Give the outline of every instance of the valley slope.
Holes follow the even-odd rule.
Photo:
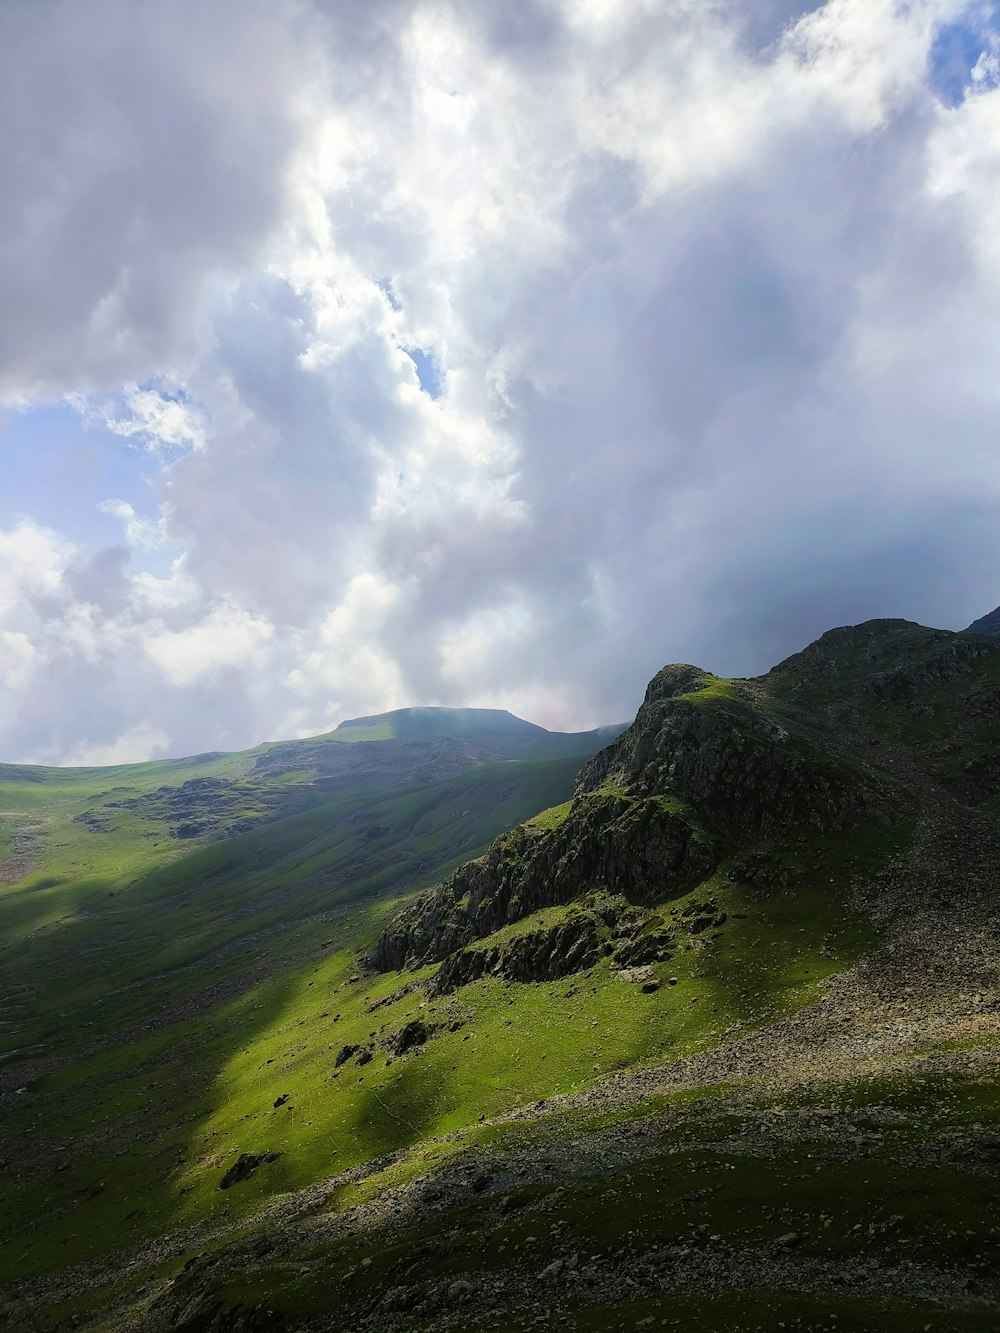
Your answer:
[[[433,881],[511,824],[570,794],[576,769],[615,730],[575,735],[552,733],[495,710],[420,709],[355,721],[324,737],[261,746],[249,752],[99,769],[50,769],[0,765],[0,1071],[3,1248],[0,1267],[5,1283],[96,1260],[136,1237],[157,1235],[217,1196],[214,1180],[201,1192],[195,1144],[220,1138],[216,1120],[257,1110],[264,1068],[276,1063],[284,1079],[304,1060],[272,1057],[292,1030],[301,1049],[299,1004],[314,994],[313,976],[353,975],[358,944],[374,937],[387,912],[384,900]],[[338,1106],[337,1119],[362,1156],[392,1134],[357,1096]],[[301,1181],[328,1167],[323,1115],[311,1136],[305,1126]],[[28,1327],[52,1322],[32,1297]]]
[[[579,769],[574,789],[529,810],[487,804],[498,835],[482,856],[463,862],[451,830],[459,795],[437,806],[435,865],[369,863],[367,829],[394,828],[400,807],[439,785],[380,796],[330,787],[320,842],[328,861],[311,880],[312,807],[210,845],[133,885],[136,910],[205,927],[216,948],[198,955],[198,1000],[187,1009],[184,955],[150,976],[103,999],[101,1017],[25,1029],[38,1045],[24,1093],[8,1092],[8,1221],[23,1228],[10,1248],[8,1317],[112,1330],[686,1328],[751,1333],[767,1330],[982,1330],[996,1325],[1000,1131],[996,1076],[1000,1013],[1000,639],[876,620],[830,633],[757,680],[722,680],[692,666],[667,667],[653,679],[633,725],[582,761],[549,759]],[[230,992],[228,932],[242,915],[239,984]],[[24,933],[27,949],[48,948],[37,920]],[[441,784],[488,778],[488,762]]]

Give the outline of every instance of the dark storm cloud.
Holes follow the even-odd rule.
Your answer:
[[[136,0],[102,0],[94,5],[50,0],[4,5],[0,14],[0,117],[6,129],[0,141],[0,309],[0,389],[17,394],[113,383],[159,368],[196,343],[205,282],[217,268],[234,269],[250,262],[283,208],[283,172],[301,128],[287,88],[302,67],[292,8],[261,3],[145,5]]]

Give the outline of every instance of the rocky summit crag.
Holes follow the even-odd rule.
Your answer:
[[[911,1333],[981,1333],[1000,1324],[1000,1094],[1000,636],[881,620],[832,631],[756,680],[722,680],[692,666],[668,666],[653,679],[631,727],[582,754],[574,785],[526,810],[532,792],[557,789],[562,760],[504,760],[503,746],[562,746],[503,716],[429,719],[415,709],[347,727],[356,746],[428,745],[452,759],[489,723],[491,762],[433,778],[415,749],[339,755],[325,784],[326,737],[312,756],[305,812],[220,841],[218,822],[243,814],[208,784],[205,844],[130,887],[145,920],[194,922],[221,897],[246,934],[214,941],[212,987],[171,993],[174,975],[194,986],[190,950],[173,972],[176,937],[149,968],[150,1014],[140,1034],[85,1029],[87,1054],[13,1060],[6,1097],[7,1220],[21,1223],[10,1243],[4,1313],[11,1327],[235,1333],[239,1330],[703,1330],[707,1333]],[[395,762],[384,794],[341,792],[344,774]],[[105,813],[101,820],[159,818],[163,797]],[[28,943],[49,950],[59,934],[48,919]],[[474,805],[490,816],[457,839]]]
[[[885,824],[905,810],[909,798],[892,777],[840,745],[818,719],[788,707],[780,690],[771,698],[766,682],[723,681],[691,666],[670,666],[654,677],[633,725],[582,768],[572,802],[549,821],[527,823],[498,839],[483,858],[463,866],[443,885],[404,910],[381,936],[367,962],[380,971],[449,960],[438,985],[452,987],[457,976],[480,976],[490,956],[493,970],[526,981],[524,937],[488,954],[479,948],[461,962],[455,952],[541,910],[599,893],[617,895],[621,903],[652,905],[677,898],[708,877],[724,860],[764,839],[796,829],[838,834],[867,820]],[[601,943],[595,915],[578,913],[558,930],[544,929],[534,943],[540,979],[578,970],[592,961]],[[613,924],[614,912],[604,905],[605,926]]]

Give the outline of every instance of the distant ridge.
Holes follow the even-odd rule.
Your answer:
[[[415,740],[466,734],[549,735],[546,729],[517,717],[507,710],[476,708],[427,707],[402,708],[381,714],[346,720],[340,723],[333,734],[351,732],[351,739],[382,739]]]
[[[963,632],[969,634],[976,634],[993,636],[1000,635],[1000,606],[986,615],[974,621]]]

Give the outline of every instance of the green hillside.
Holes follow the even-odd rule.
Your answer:
[[[519,728],[498,720],[471,761],[480,721],[428,739],[419,712],[361,720],[357,746],[323,737],[162,773],[104,776],[76,774],[10,783],[10,858],[23,877],[5,891],[4,987],[9,1017],[3,1127],[6,1310],[13,1327],[118,1329],[673,1329],[985,1330],[997,1317],[1000,982],[1000,764],[1000,641],[888,621],[835,631],[756,681],[725,681],[693,667],[667,667],[653,679],[634,723],[603,749],[588,741],[570,758],[496,758]]]
[[[5,1282],[105,1254],[128,1238],[162,1232],[194,1204],[177,1171],[224,1103],[232,1107],[227,1071],[251,1048],[280,1044],[298,1003],[322,994],[326,1005],[341,973],[352,973],[358,944],[374,936],[385,916],[384,900],[434,880],[512,823],[570,794],[578,763],[595,748],[590,737],[561,736],[521,723],[530,740],[521,759],[509,725],[479,727],[456,747],[450,710],[438,730],[431,711],[418,737],[347,747],[333,736],[265,746],[250,752],[100,769],[47,769],[6,765],[0,772],[0,963],[3,999],[0,1052],[3,1272]],[[240,1096],[256,1111],[262,1079],[257,1068]],[[362,1106],[337,1111],[364,1119]]]

